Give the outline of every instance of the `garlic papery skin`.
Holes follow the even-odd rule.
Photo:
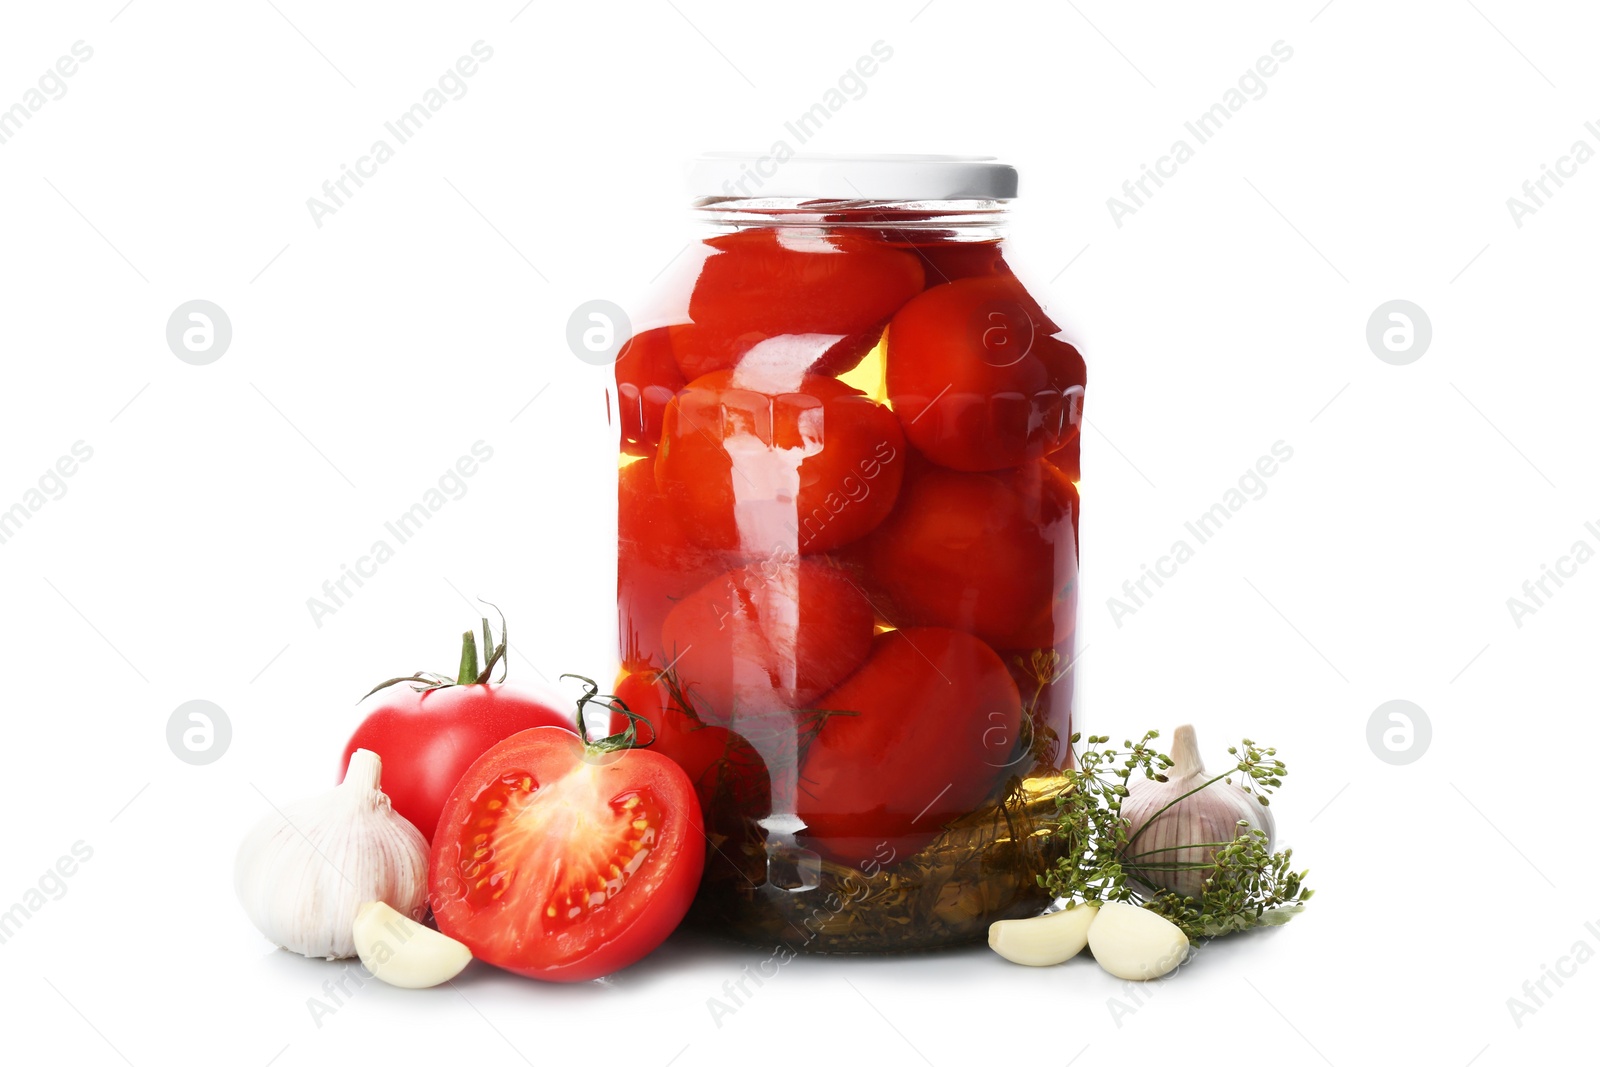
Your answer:
[[[1121,814],[1128,823],[1128,843],[1121,856],[1132,883],[1142,882],[1191,898],[1201,898],[1205,881],[1214,868],[1216,849],[1238,837],[1240,821],[1266,834],[1266,848],[1272,850],[1275,828],[1271,811],[1260,803],[1258,796],[1223,778],[1208,774],[1201,759],[1193,727],[1186,724],[1175,729],[1166,782],[1135,778],[1128,783],[1129,795],[1121,802]]]
[[[361,904],[380,900],[404,915],[421,920],[426,909],[428,846],[419,830],[391,809],[390,799],[380,791],[381,761],[376,753],[363,749],[353,753],[344,781],[332,791],[276,809],[252,829],[239,848],[235,865],[235,890],[251,922],[273,943],[306,956],[339,959],[357,955],[351,930]]]

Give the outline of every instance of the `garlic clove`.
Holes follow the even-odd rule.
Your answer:
[[[1102,905],[1087,933],[1088,945],[1096,961],[1112,975],[1126,980],[1139,981],[1162,977],[1176,968],[1187,958],[1190,943],[1179,927],[1156,913],[1132,904],[1113,902]]]
[[[989,927],[989,946],[1001,957],[1011,962],[1027,966],[1049,966],[1061,963],[1077,955],[1087,945],[1089,932],[1098,912],[1098,904],[1080,904],[1066,910],[1026,919],[996,921]]]
[[[354,945],[362,964],[371,974],[389,985],[412,989],[429,988],[455,978],[473,958],[465,945],[400,913],[381,901],[362,903],[356,914],[352,929]]]

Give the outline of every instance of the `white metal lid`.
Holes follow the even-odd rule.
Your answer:
[[[701,197],[909,200],[1010,199],[1017,195],[1017,173],[1014,167],[987,156],[889,154],[869,155],[780,154],[747,152],[718,152],[705,154],[690,162],[688,177],[691,195]]]

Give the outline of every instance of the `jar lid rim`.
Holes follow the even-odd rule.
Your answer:
[[[706,152],[690,162],[687,175],[690,195],[699,198],[716,197],[772,199],[781,197],[924,201],[976,199],[1009,200],[1017,195],[1017,173],[1014,167],[991,156],[919,154],[829,154],[789,153],[782,141],[769,152]]]

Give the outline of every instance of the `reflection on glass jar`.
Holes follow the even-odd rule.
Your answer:
[[[1049,834],[1070,734],[1084,360],[1014,272],[1003,229],[1016,173],[998,162],[944,157],[808,160],[796,156],[755,199],[704,196],[695,207],[705,232],[680,276],[654,295],[615,364],[620,440],[618,593],[622,699],[650,724],[641,732],[695,780],[708,832],[707,868],[692,919],[733,936],[817,951],[893,951],[978,940],[993,920],[1037,913],[1048,900],[1036,882],[1056,848]],[[738,156],[701,161],[696,174],[714,190],[743,163]]]

